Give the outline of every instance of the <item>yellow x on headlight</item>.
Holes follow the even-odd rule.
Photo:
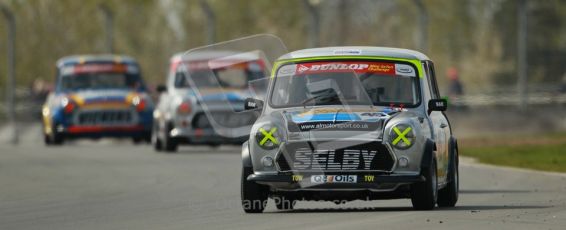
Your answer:
[[[415,136],[413,130],[410,125],[404,124],[400,124],[393,127],[390,134],[391,144],[395,147],[399,149],[406,149],[412,146],[413,143],[415,139]]]
[[[277,132],[277,128],[275,127],[270,127],[268,128],[267,126],[265,127],[260,128],[256,134],[256,139],[260,147],[264,148],[265,149],[272,149],[276,148],[279,144],[279,142]]]

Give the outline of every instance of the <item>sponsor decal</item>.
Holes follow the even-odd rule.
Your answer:
[[[377,129],[381,126],[382,118],[387,117],[387,114],[380,112],[357,112],[347,113],[339,112],[339,109],[327,108],[329,109],[320,109],[312,110],[300,113],[295,113],[290,115],[290,121],[288,125],[289,132],[308,131],[323,129],[326,131],[330,131],[334,130],[339,131],[372,131]]]
[[[371,170],[372,163],[374,158],[378,152],[373,150],[357,150],[353,149],[337,150],[316,150],[312,151],[307,148],[300,148],[295,151],[295,158],[293,162],[293,169],[298,170]]]
[[[311,183],[319,184],[322,183],[357,183],[357,175],[312,175],[311,178]]]
[[[80,74],[87,73],[113,72],[114,73],[132,73],[134,74],[139,72],[139,70],[136,66],[123,64],[78,64],[78,65],[62,67],[61,70],[61,74],[64,75]]]
[[[345,50],[334,50],[333,53],[335,55],[359,55],[361,54],[361,50],[357,49],[349,49]]]
[[[387,114],[383,112],[364,112],[366,113],[361,113],[360,116],[365,117],[382,117],[387,116]]]
[[[181,64],[183,67],[188,68],[189,71],[202,70],[207,70],[211,69],[207,60],[203,60],[205,61],[194,61],[186,62]],[[185,69],[184,71],[186,71]]]
[[[309,131],[369,131],[377,130],[380,126],[380,122],[349,121],[349,122],[342,121],[338,122],[328,121],[324,121],[322,122],[306,122],[295,124],[297,123],[292,123],[288,124],[290,132],[295,132],[302,131],[300,132]]]
[[[239,53],[227,56],[221,57],[216,58],[208,60],[202,60],[208,62],[208,66],[212,69],[234,68],[243,69],[248,69],[253,62],[258,68],[259,66],[262,70],[264,65],[264,61],[260,59],[259,53],[255,51],[249,52]],[[196,56],[198,55],[193,55]]]
[[[291,65],[286,65],[280,68],[278,72],[278,76],[290,76],[294,75],[297,68],[297,65],[295,64]]]
[[[394,75],[396,74],[395,67],[394,63],[365,62],[316,62],[314,63],[305,63],[297,65],[296,70],[296,74],[309,74],[331,72],[345,72],[364,73],[368,73],[368,72],[385,74]]]
[[[88,64],[84,65],[76,65],[74,69],[74,73],[78,73],[78,74],[82,73],[99,72],[118,72],[122,73],[127,71],[127,69],[126,65],[105,64]]]
[[[297,70],[298,73],[301,73],[306,71],[309,70],[309,67],[302,65],[298,65]]]
[[[395,75],[395,65],[391,63],[378,63],[374,64],[371,64],[367,72],[382,73],[386,74]]]
[[[409,65],[403,64],[395,64],[395,75],[406,76],[412,76],[412,77],[416,76],[414,68]]]
[[[234,59],[224,58],[220,58],[218,59],[211,59],[209,60],[205,59],[199,60],[183,61],[179,59],[172,62],[170,66],[170,71],[187,71],[192,72],[209,70],[210,71],[218,69],[236,69],[256,71],[262,71],[265,67],[264,62],[261,60]]]
[[[368,67],[371,66],[367,63],[351,62],[318,62],[314,63],[306,63],[297,65],[296,73],[301,74],[311,74],[315,73],[334,72],[367,72]]]
[[[375,176],[373,175],[364,175],[364,181],[367,182],[374,182],[375,178]]]
[[[359,116],[357,114],[351,113],[319,113],[315,114],[301,114],[292,116],[292,117],[293,122],[297,122],[318,121],[355,121],[360,120]]]
[[[302,112],[298,113],[297,116],[302,116],[307,115],[329,113],[343,112],[370,113],[375,112],[374,110],[364,109],[355,108],[351,109],[335,108],[331,107],[329,108],[316,108],[312,109]]]
[[[348,61],[344,62],[319,62],[295,64],[281,67],[277,74],[281,76],[300,75],[305,74],[328,73],[350,72],[358,74],[369,73],[376,73],[388,75],[411,76],[416,76],[416,71],[412,66],[405,64],[401,64],[382,62],[357,62]]]
[[[292,181],[295,182],[299,182],[303,180],[303,175],[292,175]]]

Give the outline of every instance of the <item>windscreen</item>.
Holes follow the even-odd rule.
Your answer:
[[[337,61],[335,62],[320,62],[293,64],[288,64],[279,68],[271,97],[271,103],[273,107],[293,107],[309,105],[328,105],[347,104],[351,105],[368,104],[384,106],[416,107],[419,103],[418,84],[414,67],[408,64],[381,62]],[[357,80],[351,78],[358,78]]]
[[[138,75],[134,75],[119,73],[92,73],[88,74],[69,75],[61,77],[61,82],[60,86],[62,90],[67,91],[85,90],[92,89],[136,89],[142,86],[142,83]]]
[[[263,63],[260,61],[232,60],[239,63],[210,70],[207,63],[205,68],[192,67],[190,71],[185,71],[180,67],[176,72],[174,83],[176,88],[193,88],[197,86],[202,89],[211,88],[222,88],[245,89],[248,87],[248,82],[261,79],[265,76]],[[195,64],[195,62],[189,62],[188,65]],[[191,85],[191,80],[195,83]],[[188,75],[192,78],[190,80]]]
[[[131,89],[135,90],[144,89],[144,85],[138,70],[137,67],[119,64],[83,64],[79,65],[69,66],[63,67],[60,71],[58,89],[64,91],[94,90],[101,89]]]
[[[255,110],[244,110],[244,101],[249,98],[264,100],[269,82],[271,70],[271,64],[279,57],[288,52],[286,48],[280,39],[271,35],[256,35],[248,37],[189,50],[183,54],[176,70],[175,81],[175,88],[186,88],[195,95],[208,123],[218,135],[231,138],[249,136],[252,126],[258,117],[261,111]]]

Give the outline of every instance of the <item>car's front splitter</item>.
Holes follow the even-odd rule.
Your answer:
[[[276,190],[300,191],[313,190],[360,190],[383,191],[388,191],[395,190],[399,185],[408,184],[425,181],[425,178],[421,175],[401,175],[377,173],[359,172],[354,173],[346,172],[338,173],[306,173],[265,174],[253,174],[247,177],[247,181],[252,181],[269,186]],[[328,181],[328,179],[337,180],[337,176],[348,177],[355,176],[355,182],[339,181]],[[321,178],[327,180],[322,182]],[[345,178],[339,178],[341,181]]]

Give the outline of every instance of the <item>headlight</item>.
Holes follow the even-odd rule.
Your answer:
[[[145,99],[139,96],[135,96],[132,100],[132,103],[134,107],[135,107],[138,112],[144,111],[146,109],[147,103]]]
[[[390,132],[390,139],[392,146],[393,146],[398,149],[408,149],[414,144],[415,138],[414,130],[413,129],[410,125],[406,124],[398,124],[394,126],[393,127]]]
[[[63,97],[61,100],[61,105],[63,108],[65,113],[69,114],[73,112],[75,110],[76,106],[74,102],[68,98],[67,97]]]
[[[269,150],[277,148],[279,145],[281,140],[281,136],[279,135],[278,128],[274,126],[269,125],[265,125],[257,130],[255,137],[257,142],[260,147]]]

